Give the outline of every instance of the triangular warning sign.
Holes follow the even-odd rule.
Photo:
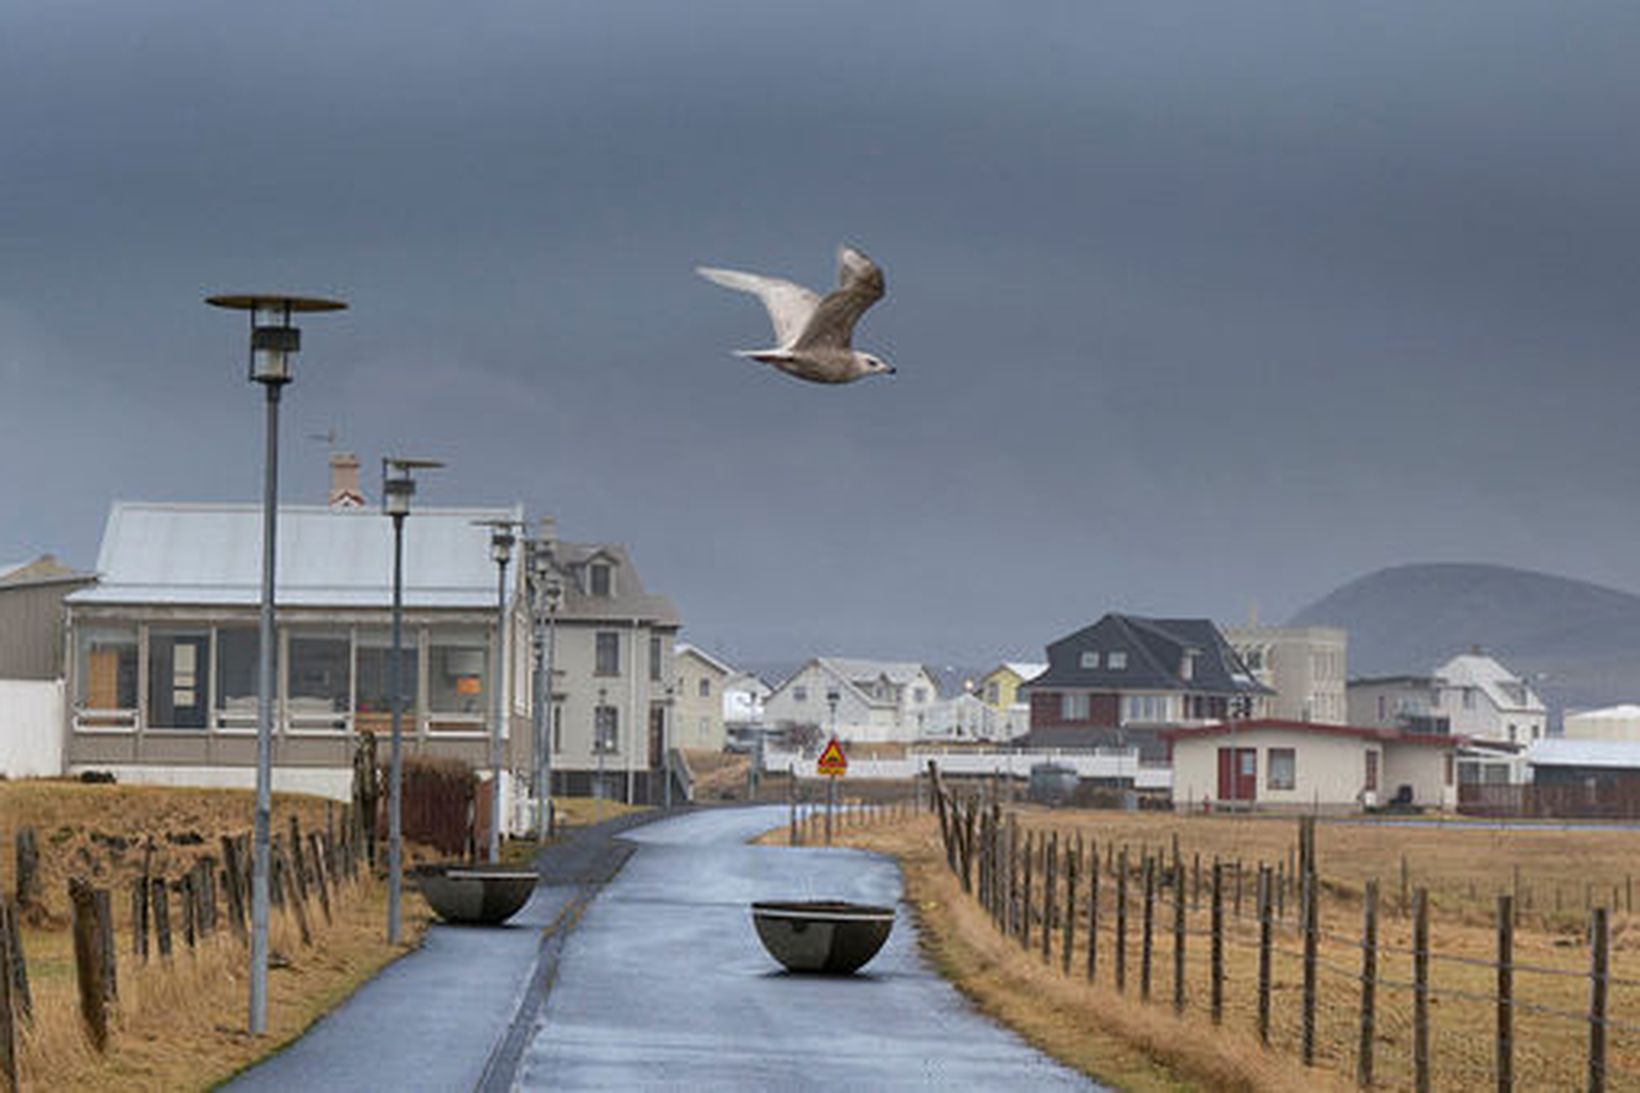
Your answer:
[[[847,760],[836,737],[831,738],[817,761],[817,770],[821,775],[838,776],[845,775],[847,770]]]

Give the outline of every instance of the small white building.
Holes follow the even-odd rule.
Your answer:
[[[1566,713],[1563,719],[1562,736],[1568,740],[1627,742],[1640,742],[1640,704],[1621,704],[1616,706]]]
[[[763,724],[765,716],[765,703],[773,688],[757,675],[744,672],[735,672],[724,682],[722,690],[722,716],[727,729]]]
[[[1460,739],[1387,729],[1265,719],[1165,730],[1172,757],[1174,805],[1180,812],[1217,808],[1325,809],[1346,810],[1398,802],[1426,808],[1453,809],[1458,804],[1455,755]]]
[[[845,740],[913,742],[927,729],[930,712],[938,700],[937,683],[924,665],[913,662],[878,661],[852,658],[818,657],[810,660],[768,696],[764,709],[766,723],[781,728],[812,726]]]

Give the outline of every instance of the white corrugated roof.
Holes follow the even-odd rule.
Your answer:
[[[1494,706],[1501,710],[1522,710],[1545,713],[1546,708],[1540,698],[1518,677],[1489,655],[1472,653],[1455,656],[1437,669],[1436,675],[1452,685],[1478,687],[1486,693]],[[1521,689],[1523,701],[1518,700],[1505,689],[1510,685]]]
[[[1532,765],[1621,768],[1640,769],[1640,742],[1593,740],[1571,740],[1559,738],[1537,740],[1527,748],[1523,755],[1525,761]]]
[[[1634,704],[1621,704],[1610,707],[1580,711],[1567,711],[1566,718],[1612,720],[1625,720],[1640,719],[1640,705]]]
[[[882,661],[860,658],[832,657],[818,657],[820,662],[842,678],[852,683],[872,681],[885,676],[892,684],[907,685],[925,673],[924,665],[917,662]]]
[[[1039,675],[1043,674],[1048,669],[1048,664],[1044,662],[1004,662],[1002,666],[1014,673],[1023,682],[1027,682]]]
[[[111,508],[98,559],[99,584],[69,596],[72,603],[254,605],[260,602],[262,551],[261,505],[117,503]],[[279,509],[276,602],[296,606],[387,606],[391,600],[393,537],[391,519],[372,509],[334,510],[320,506],[283,506]],[[492,519],[522,520],[522,505],[513,507],[418,509],[404,523],[404,603],[410,607],[487,607],[495,604],[497,571],[489,552],[490,530],[473,522]]]

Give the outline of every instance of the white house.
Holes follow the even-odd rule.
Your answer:
[[[915,741],[927,728],[929,716],[939,697],[936,682],[925,666],[917,663],[829,657],[818,657],[809,661],[771,692],[763,705],[766,723],[778,727],[812,726],[850,741]]]
[[[725,746],[724,686],[734,673],[730,666],[693,645],[679,641],[673,648],[672,681],[675,697],[671,743],[673,747],[697,750],[721,751]]]
[[[1351,680],[1347,687],[1350,724],[1399,729],[1421,734],[1469,736],[1477,740],[1526,745],[1547,735],[1547,707],[1527,683],[1492,657],[1476,650],[1449,659],[1428,676],[1399,676]]]
[[[1428,808],[1453,809],[1457,804],[1456,751],[1460,739],[1387,729],[1264,719],[1164,730],[1172,755],[1174,805],[1180,812],[1207,808],[1354,809],[1397,801]]]
[[[773,688],[755,674],[736,671],[724,683],[722,689],[722,716],[727,729],[732,730],[740,727],[763,724],[765,717],[765,703]]]
[[[1347,634],[1343,629],[1328,627],[1286,627],[1246,625],[1224,627],[1222,632],[1251,674],[1274,693],[1263,700],[1268,716],[1278,719],[1346,724]]]

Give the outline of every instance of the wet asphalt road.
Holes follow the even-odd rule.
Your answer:
[[[559,955],[554,983],[514,1075],[519,1089],[624,1089],[798,1090],[927,1088],[950,1089],[1093,1089],[1097,1087],[982,1017],[920,959],[904,907],[885,948],[859,975],[837,978],[788,975],[762,950],[747,909],[753,900],[834,898],[897,905],[902,891],[893,862],[852,850],[747,846],[744,840],[785,820],[783,808],[700,811],[644,826],[624,835],[638,847],[623,869],[587,908]]]

